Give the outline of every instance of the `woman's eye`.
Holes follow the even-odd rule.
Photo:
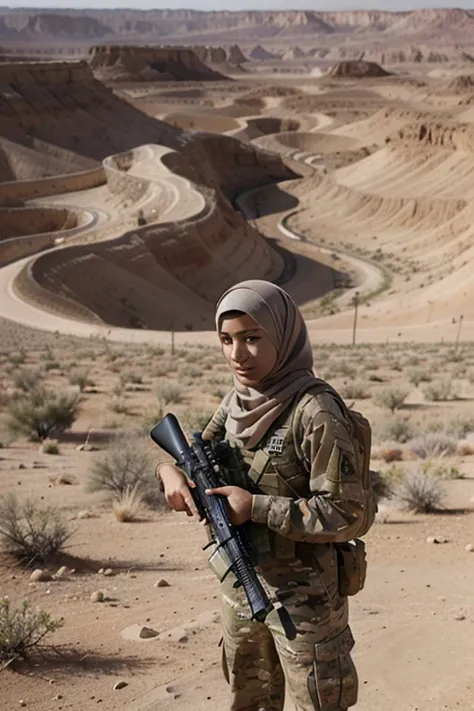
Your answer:
[[[228,337],[221,337],[221,343],[224,345],[228,345],[232,343],[232,340]]]
[[[253,343],[259,341],[257,340],[261,340],[258,337],[254,336],[249,336],[246,338],[246,342],[249,343]]]

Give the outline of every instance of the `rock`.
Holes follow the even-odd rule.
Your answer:
[[[79,520],[93,518],[96,516],[89,510],[82,510],[77,513],[76,518],[77,519]]]
[[[466,620],[466,616],[462,613],[456,613],[454,616],[454,620],[458,621],[462,621]]]
[[[136,624],[134,624],[124,629],[120,632],[120,636],[124,639],[132,641],[144,641],[152,639],[158,637],[159,633],[151,628]]]
[[[182,643],[187,642],[189,638],[187,631],[183,628],[178,627],[170,630],[162,635],[165,640],[173,642]]]
[[[100,575],[103,575],[104,573],[104,568],[100,568],[98,571],[99,576]]]
[[[26,702],[25,701],[21,699],[20,701],[19,699],[19,705],[23,707],[27,706],[26,705]]]
[[[65,566],[61,566],[58,570],[53,577],[56,579],[59,579],[67,576],[71,571]]]
[[[467,544],[465,548],[466,552],[474,552],[474,544],[470,543],[468,544]]]
[[[23,470],[27,468],[26,467],[24,464],[20,463],[18,467],[19,470]]]
[[[128,686],[128,683],[122,680],[120,681],[115,683],[113,687],[113,690],[119,690]]]
[[[51,580],[51,576],[48,571],[47,571],[40,569],[36,569],[31,573],[30,577],[30,581],[35,582],[45,582]]]
[[[142,639],[149,639],[158,636],[159,633],[152,628],[144,626],[140,629],[139,636]]]
[[[103,602],[104,600],[104,595],[103,591],[99,590],[93,592],[90,597],[90,601],[94,603]]]
[[[170,586],[170,583],[165,579],[159,579],[159,580],[155,582],[154,587],[161,588]]]
[[[110,568],[108,568],[104,570],[103,573],[104,576],[112,576],[114,575],[114,571]]]
[[[447,538],[443,537],[435,536],[431,536],[433,537],[427,537],[426,542],[429,544],[444,544],[449,542]]]

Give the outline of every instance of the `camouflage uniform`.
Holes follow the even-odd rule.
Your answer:
[[[355,467],[354,447],[342,409],[330,393],[309,391],[276,422],[255,451],[240,450],[249,469],[248,475],[264,493],[254,495],[250,533],[259,558],[258,576],[269,593],[283,603],[295,621],[298,633],[294,641],[287,640],[276,611],[271,612],[265,623],[252,622],[244,591],[233,587],[234,578],[231,573],[221,584],[223,632],[223,669],[230,686],[232,697],[230,709],[234,711],[282,711],[286,689],[297,711],[344,711],[356,703],[358,682],[355,668],[350,655],[354,642],[348,623],[348,602],[339,592],[337,553],[335,544],[357,537],[364,514],[363,492]],[[225,431],[226,409],[225,400],[204,432],[207,438],[226,438],[233,444],[233,436]],[[249,488],[248,480],[231,474],[227,483]]]

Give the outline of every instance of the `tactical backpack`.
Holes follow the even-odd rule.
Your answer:
[[[331,394],[339,405],[347,425],[354,447],[357,471],[361,481],[363,491],[364,517],[358,535],[363,536],[368,532],[374,522],[377,509],[377,504],[375,494],[371,482],[370,462],[372,433],[369,421],[359,412],[347,406],[342,398],[335,389],[325,382],[321,382],[320,388],[314,386],[301,397],[293,412],[292,429],[294,433],[301,419],[304,408],[310,400],[319,394],[326,392]]]

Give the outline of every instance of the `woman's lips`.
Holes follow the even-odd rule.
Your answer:
[[[235,372],[240,375],[245,375],[247,374],[253,370],[253,368],[235,368]]]

